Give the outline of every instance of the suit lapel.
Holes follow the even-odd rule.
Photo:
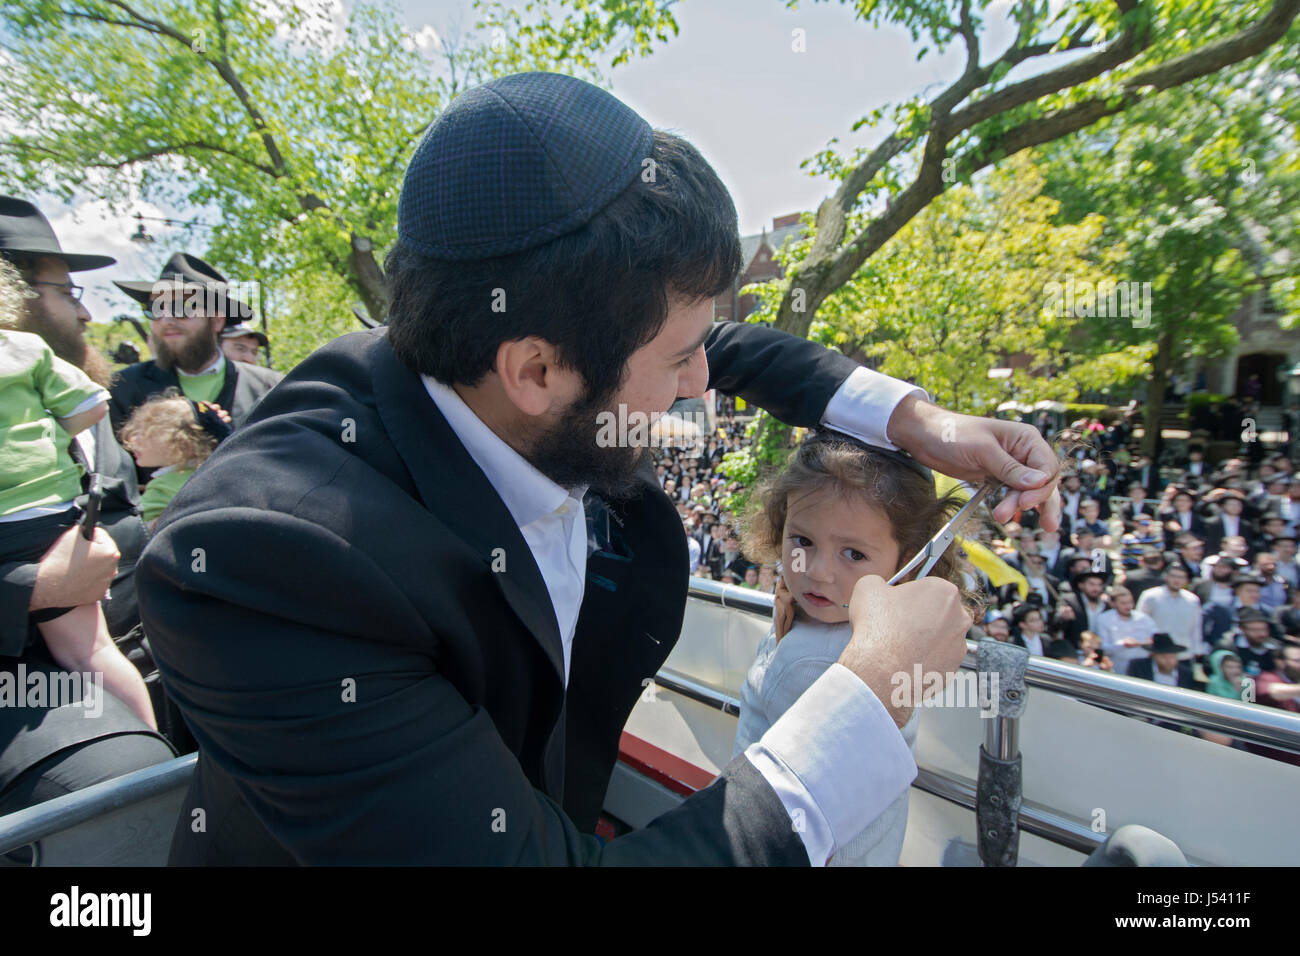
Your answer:
[[[562,643],[555,614],[545,584],[529,547],[500,496],[457,437],[429,395],[418,375],[398,360],[386,339],[376,348],[373,384],[377,407],[388,434],[411,475],[424,506],[459,537],[471,545],[493,577],[514,612],[541,645],[561,682],[564,676]]]

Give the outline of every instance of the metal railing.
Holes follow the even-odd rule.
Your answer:
[[[1168,686],[1145,680],[1082,667],[1039,656],[1032,656],[1026,672],[1026,683],[1130,716],[1165,721],[1227,735],[1243,741],[1300,754],[1300,715],[1263,705],[1236,701],[1192,690]],[[690,597],[771,618],[773,598],[770,594],[700,578],[690,578]],[[718,699],[710,702],[724,710],[733,697],[695,684],[696,693],[704,688]],[[962,668],[976,669],[975,642],[969,640]],[[690,683],[681,675],[669,673],[659,683],[668,688],[669,682]]]

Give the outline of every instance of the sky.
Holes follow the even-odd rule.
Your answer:
[[[736,202],[742,236],[757,233],[780,215],[816,208],[835,188],[831,181],[800,170],[800,163],[826,147],[835,136],[842,154],[883,137],[879,130],[850,132],[854,122],[876,108],[903,101],[924,90],[931,96],[960,73],[965,51],[960,47],[916,61],[917,47],[903,29],[878,29],[855,19],[851,4],[802,2],[792,11],[783,0],[684,0],[673,8],[681,32],[648,56],[610,71],[613,92],[654,126],[686,136],[714,166]],[[97,252],[117,256],[118,266],[80,275],[92,315],[101,322],[134,307],[108,280],[154,278],[168,254],[181,248],[184,232],[159,222],[144,223],[157,242],[144,247],[127,240],[137,222],[109,214],[103,202],[84,201],[65,206],[44,196],[38,199],[66,249]],[[408,28],[429,38],[469,32],[476,18],[470,0],[398,0]],[[982,45],[989,59],[1011,39],[1010,28],[994,19],[1010,5],[1009,0],[993,5]],[[141,202],[132,211],[155,217],[177,216],[179,211]],[[797,29],[805,49],[794,50]]]

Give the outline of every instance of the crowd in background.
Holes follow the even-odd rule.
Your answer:
[[[1045,416],[1035,422],[1062,456],[1061,529],[1046,532],[1032,510],[1003,526],[986,516],[964,529],[1018,574],[998,587],[973,564],[967,571],[986,596],[989,610],[970,635],[1018,643],[1036,654],[1175,686],[1296,711],[1300,693],[1300,570],[1296,558],[1300,515],[1300,479],[1295,475],[1295,413],[1285,415],[1283,439],[1268,446],[1240,424],[1250,404],[1205,408],[1221,422],[1207,436],[1247,434],[1236,456],[1211,464],[1201,437],[1164,447],[1163,468],[1142,453],[1133,433],[1138,409],[1109,424],[1086,418],[1053,433]],[[754,564],[741,553],[736,516],[720,505],[741,487],[717,472],[724,453],[746,445],[743,420],[724,412],[717,431],[692,449],[663,449],[657,468],[662,486],[677,505],[689,537],[691,574],[772,593],[777,580],[776,566]]]

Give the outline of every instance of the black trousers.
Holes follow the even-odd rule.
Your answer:
[[[102,694],[102,711],[96,715],[48,695],[43,705],[28,693],[16,701],[23,706],[0,706],[0,814],[5,814],[175,757],[176,751],[167,739],[144,724],[127,706],[107,691]],[[46,687],[54,687],[52,678],[64,672],[45,656],[42,644],[30,646],[23,658],[0,658],[0,678],[12,692],[20,676],[27,682],[44,680]]]

